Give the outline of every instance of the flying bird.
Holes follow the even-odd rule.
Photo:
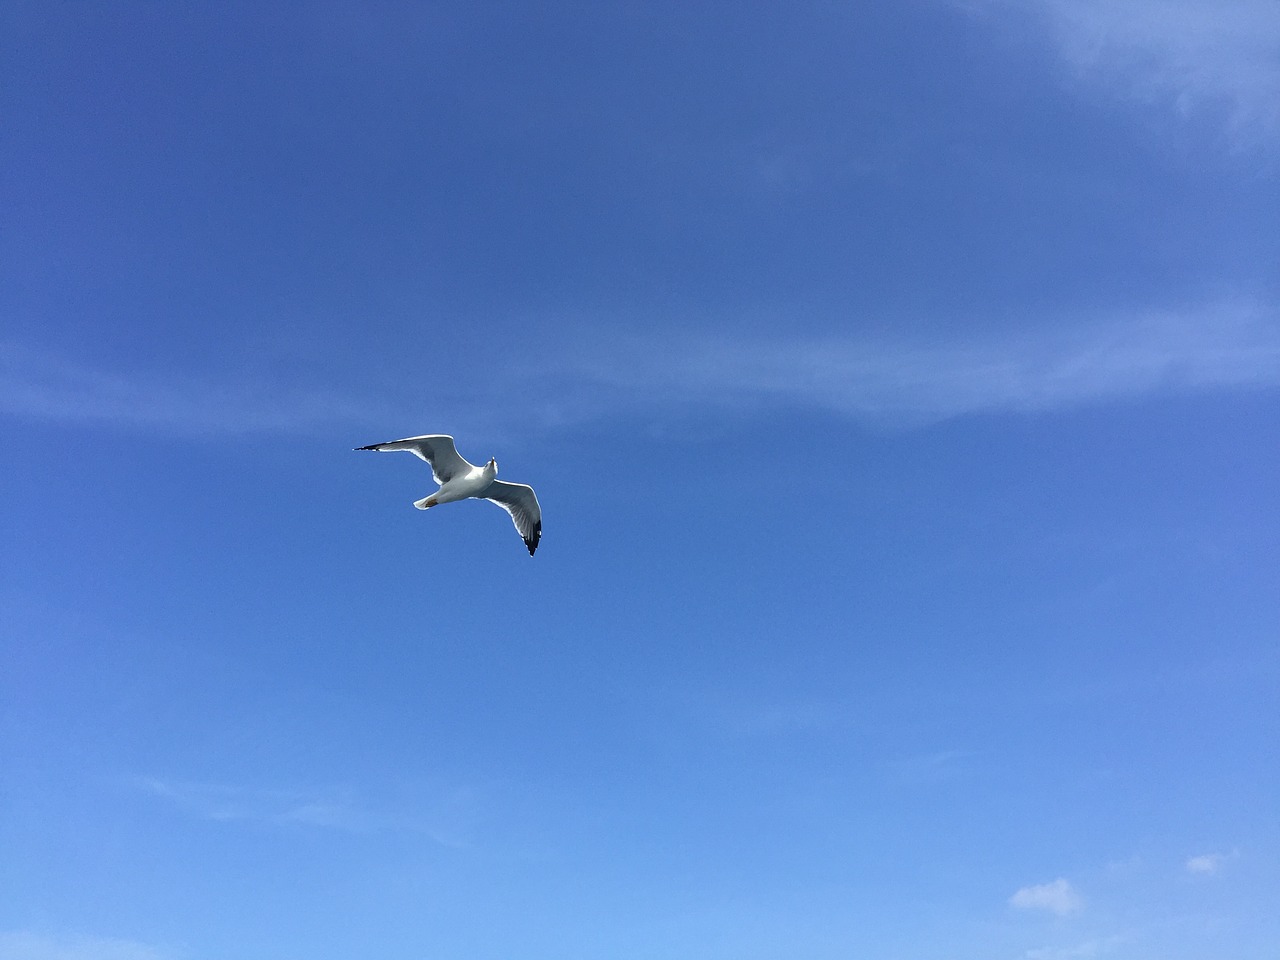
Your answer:
[[[498,468],[496,459],[491,458],[482,468],[471,464],[457,453],[453,437],[445,435],[425,435],[360,447],[355,450],[388,451],[409,451],[428,463],[440,488],[434,493],[413,503],[415,507],[424,510],[449,502],[472,498],[488,500],[503,508],[511,517],[531,556],[537,548],[541,534],[541,510],[534,491],[529,485],[504,482],[496,479]]]

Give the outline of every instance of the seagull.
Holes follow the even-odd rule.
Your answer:
[[[498,468],[496,459],[491,458],[483,467],[474,466],[457,453],[453,437],[446,435],[425,435],[354,448],[358,450],[412,452],[431,466],[434,478],[440,487],[435,493],[414,502],[415,507],[424,510],[449,502],[472,498],[488,500],[503,508],[511,517],[531,556],[533,556],[541,537],[541,511],[534,490],[527,485],[495,480]]]

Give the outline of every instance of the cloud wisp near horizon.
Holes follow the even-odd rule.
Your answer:
[[[319,434],[338,424],[404,421],[404,409],[432,409],[432,420],[467,428],[499,429],[517,408],[525,425],[546,429],[639,410],[678,416],[689,410],[780,407],[817,409],[881,426],[910,427],[974,414],[1046,412],[1149,395],[1274,388],[1280,381],[1280,322],[1254,303],[1228,302],[1189,312],[1154,312],[1037,325],[1021,332],[973,337],[935,335],[930,339],[870,335],[835,337],[683,334],[610,337],[584,332],[573,346],[549,344],[527,356],[459,356],[490,389],[482,424],[474,408],[428,377],[382,365],[366,382],[325,383],[313,372],[268,383],[261,378],[168,378],[153,371],[132,374],[100,370],[11,344],[0,346],[0,408],[9,415],[47,422],[90,422],[192,435],[296,431]]]
[[[1048,411],[1151,394],[1272,386],[1280,381],[1280,327],[1255,308],[1228,305],[1193,314],[1158,313],[1053,326],[1042,325],[1019,334],[969,339],[939,337],[932,341],[878,338],[676,339],[657,354],[638,341],[621,362],[601,361],[590,371],[597,381],[647,396],[657,393],[671,402],[778,404],[822,409],[865,421],[901,426],[935,422],[969,414]]]
[[[180,955],[173,951],[133,940],[114,937],[88,936],[53,936],[28,930],[0,932],[0,957],[4,960],[168,960]]]
[[[0,413],[45,422],[100,423],[188,435],[267,432],[316,427],[322,423],[345,422],[378,412],[383,406],[343,397],[322,384],[309,385],[272,383],[260,376],[221,378],[199,374],[178,376],[151,371],[125,371],[105,369],[23,344],[0,341]]]
[[[443,847],[458,848],[467,846],[463,822],[470,818],[465,811],[473,797],[466,789],[438,790],[416,798],[412,813],[404,814],[374,809],[362,802],[352,788],[309,790],[253,787],[242,785],[172,780],[156,777],[137,777],[128,781],[136,790],[167,801],[196,819],[228,823],[258,824],[279,827],[310,827],[358,835],[389,832],[420,835]]]

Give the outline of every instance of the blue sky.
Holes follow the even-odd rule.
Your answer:
[[[713,960],[1263,960],[1280,940],[1280,773],[1277,764],[1277,426],[1280,422],[1280,8],[1268,0],[918,0],[857,4],[40,4],[10,0],[3,9],[0,420],[4,443],[0,675],[0,959],[11,960],[654,958]],[[419,514],[431,477],[415,459],[351,453],[351,447],[423,432],[454,433],[461,452],[539,490],[546,529],[532,561],[502,513],[476,501]]]

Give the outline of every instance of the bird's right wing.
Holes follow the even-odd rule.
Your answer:
[[[532,487],[522,484],[517,484],[494,480],[484,493],[483,498],[496,503],[509,513],[531,556],[533,556],[540,540],[541,532],[541,515],[540,506]]]
[[[446,435],[426,435],[354,448],[358,450],[389,451],[410,451],[425,461],[431,466],[434,478],[438,484],[443,485],[455,476],[474,470],[474,466],[460,456],[456,450],[453,437]]]

